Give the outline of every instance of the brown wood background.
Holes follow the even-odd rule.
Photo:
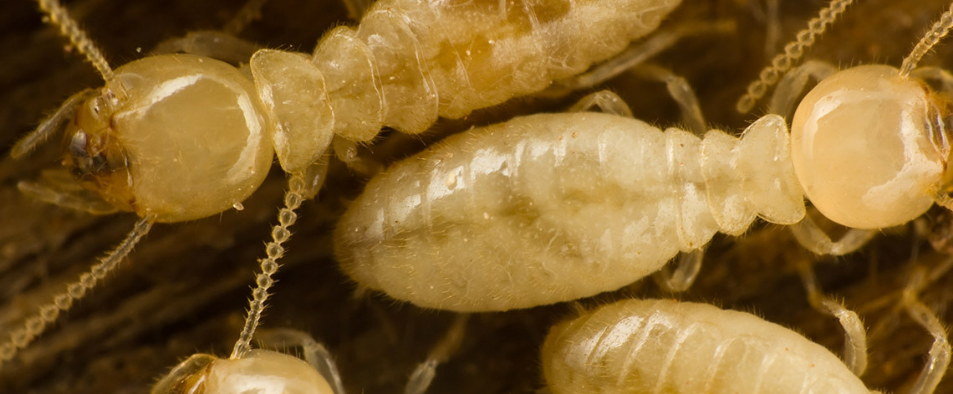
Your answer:
[[[285,185],[279,168],[245,205],[246,209],[184,224],[157,225],[119,270],[0,373],[0,393],[146,393],[157,378],[194,351],[227,355],[238,334],[253,276]],[[66,41],[46,25],[30,0],[9,0],[0,5],[0,204],[0,335],[4,335],[120,240],[136,219],[128,214],[96,217],[30,201],[16,190],[16,182],[37,177],[43,167],[58,165],[60,144],[53,142],[23,161],[6,158],[8,148],[74,91],[103,84],[90,65],[66,48]],[[327,345],[338,360],[347,389],[353,393],[387,393],[401,391],[408,375],[453,320],[449,313],[421,309],[380,296],[354,297],[354,285],[339,272],[330,251],[329,234],[338,215],[364,182],[337,164],[318,201],[305,204],[263,327],[291,327],[307,331]],[[864,317],[868,327],[880,327],[870,335],[872,365],[864,379],[871,388],[903,393],[916,377],[931,339],[903,314],[889,313],[913,264],[933,266],[945,256],[935,252],[908,226],[886,230],[858,254],[824,261],[817,269],[826,293],[841,297]],[[808,256],[782,227],[759,224],[741,238],[715,236],[698,283],[678,299],[704,301],[761,314],[766,319],[793,327],[839,354],[843,335],[836,321],[810,309],[793,265]],[[654,60],[688,79],[697,90],[710,126],[740,131],[757,115],[740,116],[733,112],[734,102],[766,62],[764,0],[687,0],[663,27],[723,19],[736,21],[737,34],[688,39]],[[573,314],[571,305],[557,305],[524,311],[475,315],[469,322],[466,340],[451,361],[439,368],[431,393],[530,393],[543,387],[537,351],[550,325]],[[67,5],[115,66],[144,55],[161,40],[194,30],[220,28],[240,6],[242,1],[76,0]],[[877,61],[896,65],[947,4],[944,0],[861,0],[808,55],[843,67]],[[312,1],[272,0],[242,37],[265,46],[310,51],[323,31],[350,20],[337,0]],[[623,95],[639,118],[665,126],[676,123],[679,115],[661,85],[622,75],[609,85]],[[442,121],[423,141],[522,113],[561,110],[573,101],[525,99],[480,112],[463,121]],[[826,2],[815,0],[781,0],[782,41],[788,41]],[[950,322],[951,274],[926,289],[922,298]],[[589,307],[623,297],[668,297],[647,280],[623,290],[582,302]],[[945,42],[925,63],[947,65],[953,46]],[[414,140],[382,155],[391,159],[421,148]],[[936,208],[922,222],[946,224]],[[945,380],[939,392],[953,392],[953,378]]]

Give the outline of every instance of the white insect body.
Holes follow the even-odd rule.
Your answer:
[[[326,34],[311,57],[281,51],[263,50],[254,55],[250,64],[261,96],[267,105],[275,132],[275,149],[286,172],[307,167],[325,151],[334,134],[353,141],[371,141],[384,125],[408,133],[422,133],[440,116],[459,118],[476,109],[499,104],[510,98],[536,92],[548,87],[554,80],[577,75],[594,63],[620,53],[630,41],[656,30],[661,18],[677,6],[681,0],[632,0],[464,1],[384,0],[369,8],[358,28],[340,27]]]
[[[271,166],[273,151],[290,178],[288,192],[263,260],[242,344],[235,353],[246,351],[280,259],[302,200],[313,197],[322,184],[327,162],[322,160],[334,134],[351,141],[369,141],[386,125],[408,133],[422,133],[440,115],[454,117],[547,87],[553,80],[578,74],[594,63],[618,54],[634,39],[651,32],[681,0],[418,1],[414,0],[384,0],[369,8],[358,28],[340,27],[329,32],[316,47],[314,56],[273,50],[258,50],[250,60],[254,82],[232,66],[211,58],[189,55],[158,55],[131,62],[113,71],[86,35],[55,0],[37,0],[50,19],[101,72],[107,85],[99,91],[85,91],[70,98],[59,111],[14,147],[12,156],[20,156],[65,127],[70,142],[65,163],[82,184],[95,192],[80,194],[55,182],[25,183],[23,188],[44,200],[94,212],[131,210],[142,218],[128,238],[111,254],[31,318],[0,347],[0,361],[7,361],[113,269],[155,222],[178,222],[206,217],[236,207],[259,186]]]
[[[542,348],[543,369],[547,384],[554,393],[708,393],[712,394],[753,393],[812,393],[867,394],[871,392],[845,364],[827,349],[790,330],[747,313],[720,309],[712,305],[664,300],[625,300],[605,306],[572,320],[561,323],[552,328]]]
[[[572,76],[621,51],[630,41],[654,30],[664,15],[678,4],[678,0],[614,0],[558,1],[544,3],[487,1],[435,2],[388,0],[374,4],[356,29],[342,26],[330,32],[316,48],[314,57],[273,50],[259,50],[251,59],[252,82],[228,64],[208,58],[185,55],[160,55],[137,60],[115,70],[101,93],[76,106],[81,109],[66,131],[72,136],[69,161],[75,172],[114,206],[160,222],[176,222],[208,216],[231,208],[255,191],[271,165],[272,143],[285,172],[301,175],[326,152],[334,133],[354,141],[369,141],[385,125],[410,133],[423,132],[439,115],[458,117],[482,107],[498,104],[512,97],[542,90],[555,79]],[[38,141],[27,138],[13,154],[22,154]]]
[[[617,289],[663,267],[678,252],[698,251],[718,231],[736,235],[744,232],[756,216],[777,224],[791,224],[801,243],[816,253],[843,254],[861,247],[878,228],[904,224],[925,212],[935,202],[951,208],[950,198],[939,191],[949,184],[946,164],[950,151],[945,122],[947,100],[910,74],[917,59],[951,26],[938,23],[904,63],[904,72],[888,66],[861,66],[838,72],[815,87],[800,104],[794,117],[790,144],[784,118],[768,114],[752,124],[740,140],[713,130],[702,141],[687,132],[671,129],[664,133],[644,123],[616,115],[572,114],[532,116],[454,136],[438,147],[409,158],[373,180],[344,216],[335,233],[335,250],[344,270],[362,285],[423,306],[463,311],[508,310],[564,301]],[[802,186],[823,215],[853,229],[836,243],[805,219]],[[775,92],[775,101],[795,100],[814,62],[796,71]],[[918,75],[942,78],[945,74],[925,67]],[[846,0],[833,0],[832,6],[846,7]],[[944,86],[953,86],[953,77],[946,77]],[[940,22],[953,20],[949,11]]]
[[[384,175],[373,179],[341,219],[335,234],[335,250],[343,270],[363,285],[425,307],[466,311],[508,310],[581,298],[629,284],[661,268],[679,251],[692,251],[707,243],[716,231],[740,235],[758,215],[779,224],[796,224],[804,215],[803,198],[789,158],[788,135],[782,118],[769,115],[751,126],[740,140],[715,129],[702,138],[675,128],[662,131],[639,120],[607,114],[582,112],[578,113],[533,115],[456,135],[414,157],[395,164]]]

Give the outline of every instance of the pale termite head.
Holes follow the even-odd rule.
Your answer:
[[[919,79],[902,77],[897,68],[880,65],[869,65],[843,70],[825,79],[809,92],[798,107],[792,122],[792,159],[796,173],[806,195],[824,216],[845,226],[864,229],[876,229],[904,224],[924,213],[934,202],[934,190],[941,185],[949,152],[948,137],[943,120],[946,101],[935,94]]]
[[[64,163],[83,185],[97,191],[103,199],[122,210],[133,211],[142,217],[153,216],[160,222],[174,222],[201,218],[227,210],[247,197],[259,186],[270,168],[272,157],[270,133],[252,82],[231,65],[208,58],[179,54],[147,57],[116,69],[115,82],[123,91],[118,93],[107,87],[83,103],[66,129],[67,153]]]
[[[301,359],[273,351],[263,350],[252,350],[244,357],[237,359],[222,359],[206,354],[195,354],[181,363],[155,385],[150,394],[217,394],[250,393],[313,394],[335,394],[327,380],[310,365]]]

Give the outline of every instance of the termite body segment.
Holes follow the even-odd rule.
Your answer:
[[[664,16],[678,5],[681,0],[589,0],[505,1],[487,0],[465,1],[384,0],[372,5],[357,28],[339,27],[326,34],[311,56],[273,50],[261,50],[252,57],[251,66],[259,92],[269,111],[275,130],[275,148],[284,170],[293,171],[311,164],[327,147],[334,135],[358,142],[371,141],[385,125],[406,133],[423,133],[439,116],[458,118],[480,108],[496,105],[514,97],[540,91],[558,79],[570,77],[587,70],[594,62],[605,60],[621,52],[631,41],[655,30]]]
[[[704,246],[716,232],[740,234],[759,216],[778,224],[794,224],[804,216],[804,201],[789,158],[788,134],[782,117],[768,115],[750,126],[740,139],[713,129],[702,139],[679,129],[660,130],[636,119],[600,113],[580,113],[532,115],[450,137],[423,153],[392,166],[387,172],[373,179],[341,219],[335,233],[335,252],[344,270],[361,285],[425,307],[463,311],[490,311],[529,307],[585,297],[627,285],[658,270],[680,251],[691,251]]]
[[[133,211],[142,218],[141,230],[129,235],[137,241],[153,222],[179,222],[207,217],[240,205],[262,183],[275,153],[284,171],[291,175],[290,186],[262,266],[246,332],[235,351],[239,355],[246,350],[284,248],[300,202],[315,195],[323,182],[327,162],[322,159],[335,135],[351,141],[370,141],[386,125],[408,133],[422,133],[440,115],[454,117],[546,88],[553,80],[577,75],[594,63],[617,55],[633,40],[656,30],[662,18],[679,4],[681,0],[555,0],[537,1],[455,0],[447,1],[383,0],[370,7],[358,28],[338,27],[323,38],[312,56],[273,50],[259,50],[250,61],[252,81],[234,67],[211,58],[188,55],[157,55],[131,62],[113,71],[88,37],[56,0],[37,0],[42,10],[99,70],[107,84],[103,89],[76,94],[34,132],[20,140],[10,154],[20,158],[46,139],[66,129],[68,144],[66,167],[92,193],[83,193],[62,184],[63,174],[35,183],[23,182],[21,189],[49,202],[93,212],[116,210]],[[106,274],[100,270],[58,297],[0,347],[0,361],[10,360],[51,322]],[[125,255],[112,255],[106,259],[114,263]]]
[[[405,0],[386,0],[373,5],[357,28],[340,27],[325,35],[312,56],[273,50],[260,50],[250,60],[254,83],[229,65],[209,58],[186,55],[158,55],[135,61],[117,69],[115,76],[100,93],[79,106],[71,131],[70,154],[74,172],[118,208],[163,222],[176,222],[209,216],[233,207],[256,189],[269,169],[272,150],[287,173],[303,175],[326,151],[334,134],[353,141],[370,141],[384,125],[409,133],[424,132],[439,116],[460,117],[476,109],[498,104],[512,97],[543,90],[555,79],[570,77],[622,51],[630,41],[653,31],[679,0],[602,0],[531,2],[466,1],[432,2]],[[21,155],[37,141],[30,137],[13,154]]]
[[[791,224],[797,238],[809,250],[823,254],[844,254],[863,246],[876,229],[904,224],[921,215],[935,202],[953,210],[953,199],[947,195],[953,174],[946,166],[951,151],[947,123],[953,75],[935,68],[912,69],[916,61],[907,59],[903,71],[883,65],[860,66],[837,72],[830,66],[811,62],[789,72],[775,92],[771,108],[777,114],[794,105],[809,76],[824,78],[799,104],[792,123],[790,142],[784,118],[769,114],[752,123],[740,140],[713,130],[703,140],[678,129],[660,130],[635,120],[616,115],[572,114],[531,116],[451,137],[438,147],[408,159],[372,180],[342,219],[335,235],[335,252],[344,268],[359,284],[422,306],[462,311],[488,311],[530,307],[574,299],[616,289],[656,271],[679,252],[695,251],[707,243],[715,232],[740,235],[758,215],[771,223]],[[852,229],[835,243],[804,215],[805,194],[826,217]],[[953,23],[950,10],[924,38],[928,49]],[[936,79],[943,87],[938,93],[929,88],[926,79]]]
[[[604,306],[579,318],[556,325],[548,335],[542,349],[543,370],[549,388],[556,394],[569,393],[577,394],[610,392],[627,393],[811,393],[866,394],[871,393],[840,359],[825,348],[790,330],[747,313],[719,309],[713,305],[661,300],[627,300]]]

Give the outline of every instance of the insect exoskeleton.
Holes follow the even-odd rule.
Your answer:
[[[867,394],[871,392],[845,364],[827,349],[790,330],[747,313],[720,309],[712,305],[668,300],[626,300],[603,306],[578,318],[558,324],[552,328],[542,348],[542,365],[548,387],[556,394],[615,392],[644,393],[844,393]]]
[[[250,392],[272,392],[286,394],[336,394],[328,382],[315,368],[299,358],[274,351],[257,349],[251,351],[240,359],[222,359],[206,354],[197,354],[182,362],[154,386],[151,394],[226,394]]]
[[[124,65],[116,70],[115,82],[122,87],[122,98],[108,89],[91,98],[82,105],[65,130],[70,137],[66,161],[70,170],[80,181],[97,190],[106,201],[121,210],[132,211],[142,217],[152,217],[159,222],[178,222],[206,217],[229,209],[249,196],[267,176],[272,161],[271,128],[265,120],[262,104],[255,92],[254,84],[233,67],[217,60],[182,54],[151,57]]]
[[[302,354],[304,360],[275,351],[256,349],[233,355],[226,360],[207,354],[196,354],[181,362],[153,386],[151,394],[225,394],[248,393],[313,394],[346,394],[339,371],[330,353],[307,333],[291,329],[263,330],[257,340],[278,347],[297,347]],[[430,351],[425,361],[419,364],[411,375],[404,390],[404,394],[423,394],[429,387],[436,373],[437,367],[451,356],[463,340],[468,315],[457,315],[446,333]]]
[[[679,129],[660,130],[632,119],[618,98],[583,99],[595,103],[613,102],[608,115],[578,113],[530,116],[449,138],[439,146],[399,163],[369,183],[365,193],[354,202],[336,229],[335,251],[345,271],[361,285],[428,307],[466,311],[506,310],[564,301],[618,288],[662,268],[677,252],[698,252],[717,231],[738,236],[759,216],[771,223],[790,225],[805,248],[820,254],[844,254],[863,246],[878,228],[903,224],[917,217],[935,202],[953,208],[944,190],[951,175],[944,172],[950,148],[945,123],[947,101],[930,89],[923,79],[939,79],[941,86],[953,86],[953,77],[934,68],[913,69],[918,60],[950,26],[937,23],[898,69],[886,66],[861,66],[840,72],[813,89],[797,108],[790,143],[783,110],[794,103],[810,75],[818,77],[833,73],[832,68],[812,61],[788,74],[775,93],[771,112],[748,126],[741,139],[711,130],[702,139]],[[806,216],[802,188],[823,214],[852,229],[835,243]],[[789,53],[781,56],[788,64],[804,50],[802,41],[823,31],[814,20]],[[848,0],[836,0],[820,14],[830,23],[832,9],[843,10]],[[685,265],[687,272],[697,272],[697,263]],[[952,19],[949,10],[940,21]]]
[[[263,49],[250,56],[251,79],[234,67],[211,58],[180,54],[150,56],[113,70],[85,33],[55,0],[37,0],[52,21],[99,70],[107,85],[98,92],[87,91],[73,96],[55,114],[13,148],[12,157],[22,156],[69,123],[68,163],[74,175],[96,193],[84,193],[56,182],[25,182],[21,188],[42,199],[95,213],[120,210],[136,212],[142,219],[119,247],[32,317],[0,347],[0,361],[10,360],[19,348],[23,348],[108,273],[157,222],[178,222],[206,217],[237,206],[262,183],[275,153],[283,170],[290,175],[288,192],[262,261],[245,337],[250,339],[290,233],[301,201],[313,197],[323,182],[328,163],[324,158],[334,135],[352,142],[371,141],[385,125],[407,133],[421,133],[440,116],[460,117],[472,111],[546,88],[556,79],[578,75],[594,63],[619,54],[631,41],[653,31],[680,0],[644,0],[450,1],[382,0],[368,9],[358,27],[336,27],[321,40],[312,55]],[[232,55],[241,45],[224,48],[220,51]],[[215,45],[203,49],[216,53]]]
[[[803,200],[788,155],[788,137],[781,117],[769,116],[752,125],[740,140],[719,131],[710,131],[703,140],[681,129],[661,130],[635,119],[610,114],[582,112],[534,115],[452,136],[423,153],[393,165],[384,175],[372,179],[342,218],[335,232],[335,252],[344,270],[362,285],[423,306],[463,311],[507,310],[570,300],[621,287],[660,269],[680,250],[689,251],[703,246],[717,230],[734,235],[744,231],[758,215],[781,224],[794,224],[804,216]]]
[[[918,217],[934,204],[936,192],[944,185],[946,165],[950,151],[948,131],[944,123],[949,110],[946,106],[948,100],[931,91],[920,79],[902,77],[897,68],[880,65],[867,65],[840,71],[822,80],[799,104],[791,125],[792,157],[795,170],[806,195],[824,216],[845,226],[862,229],[877,229],[904,224]]]

